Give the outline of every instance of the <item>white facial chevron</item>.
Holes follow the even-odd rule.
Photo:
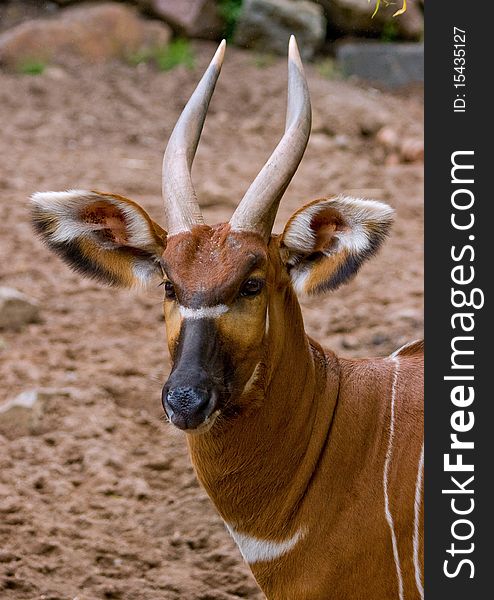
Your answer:
[[[190,319],[199,319],[208,318],[212,319],[217,318],[228,311],[229,307],[220,303],[219,305],[197,308],[197,309],[185,307],[180,305],[179,310],[183,318]]]

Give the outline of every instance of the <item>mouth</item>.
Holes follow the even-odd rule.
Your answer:
[[[217,391],[205,386],[175,386],[171,388],[166,383],[162,392],[162,404],[168,419],[174,426],[184,431],[194,431],[207,426],[213,420],[213,416],[218,410],[218,403],[219,395]]]
[[[192,435],[201,435],[208,432],[213,426],[221,412],[220,409],[216,410],[210,415],[200,424],[196,427],[183,430],[186,433]]]

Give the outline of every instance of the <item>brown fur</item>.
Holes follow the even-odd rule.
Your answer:
[[[264,540],[284,541],[302,527],[307,533],[293,550],[277,560],[250,565],[267,598],[278,600],[347,600],[379,600],[398,597],[397,579],[392,550],[390,532],[384,515],[383,470],[388,440],[391,394],[394,366],[392,359],[341,360],[306,337],[299,306],[277,257],[276,242],[272,242],[270,250],[270,287],[279,291],[269,297],[270,332],[264,341],[262,369],[259,379],[242,400],[246,407],[235,423],[219,423],[208,433],[188,439],[192,459],[199,477],[223,518],[237,530]],[[419,598],[415,582],[412,550],[414,493],[423,429],[421,395],[422,382],[420,371],[422,355],[403,356],[396,394],[395,444],[390,465],[389,490],[403,572],[405,598]]]
[[[231,359],[234,376],[233,392],[208,433],[186,435],[191,456],[198,476],[224,520],[238,532],[263,540],[283,541],[303,531],[295,547],[277,559],[251,564],[253,573],[269,600],[383,600],[400,597],[390,527],[385,514],[383,467],[388,464],[388,494],[403,579],[404,598],[418,600],[413,550],[415,489],[423,434],[422,386],[423,344],[417,341],[398,352],[397,356],[382,359],[342,360],[306,336],[300,307],[292,286],[290,269],[301,265],[309,274],[308,291],[326,289],[342,282],[356,272],[361,262],[377,249],[389,226],[390,214],[384,212],[382,224],[370,217],[365,223],[370,245],[359,255],[346,249],[311,260],[311,251],[317,253],[343,225],[344,220],[330,207],[309,223],[314,246],[296,257],[297,248],[288,247],[284,236],[272,238],[267,246],[258,234],[232,231],[227,224],[210,227],[201,225],[188,232],[166,238],[166,234],[139,206],[134,207],[140,234],[148,241],[145,248],[128,247],[130,231],[122,212],[104,203],[106,196],[129,208],[131,201],[115,196],[86,194],[71,200],[71,219],[75,202],[84,223],[105,224],[103,236],[100,228],[53,247],[73,266],[112,283],[133,285],[136,256],[153,267],[160,263],[177,296],[165,299],[164,308],[170,352],[174,355],[183,320],[181,307],[191,310],[221,304],[229,308],[214,321],[223,345]],[[38,200],[34,215],[38,230],[48,242],[62,217],[50,193]],[[266,281],[258,296],[244,298],[240,292],[246,279],[254,276]],[[420,508],[419,557],[423,563],[423,514]],[[394,392],[394,440],[390,446],[393,388]],[[353,219],[363,204],[349,204]],[[379,205],[373,204],[375,213],[379,216]]]
[[[263,268],[266,262],[266,251],[258,234],[243,232],[231,232],[229,224],[222,224],[215,227],[204,225],[195,226],[191,232],[178,234],[169,238],[167,247],[162,256],[163,266],[167,274],[174,282],[181,304],[186,306],[203,305],[213,305],[220,302],[230,303],[238,291],[239,286],[255,267]]]
[[[253,371],[264,332],[264,320],[266,308],[266,294],[254,298],[239,298],[238,293],[243,282],[249,277],[255,276],[264,277],[267,269],[267,252],[259,235],[251,233],[231,232],[228,224],[214,227],[196,226],[191,233],[179,234],[170,238],[162,259],[165,274],[173,281],[179,303],[186,307],[207,306],[223,303],[230,305],[230,310],[218,319],[217,323],[224,345],[235,358],[235,389],[241,391]],[[177,304],[165,300],[164,309],[167,326],[169,348],[173,359],[182,321]]]

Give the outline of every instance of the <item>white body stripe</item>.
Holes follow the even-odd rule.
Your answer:
[[[390,358],[394,358],[399,355],[400,352],[416,343],[420,341],[419,339],[415,340],[414,340],[403,345],[392,353],[389,357]]]
[[[237,544],[242,555],[245,561],[250,564],[265,561],[270,561],[278,558],[285,554],[294,548],[297,543],[303,536],[302,530],[297,531],[292,537],[284,541],[279,542],[268,540],[264,540],[245,534],[236,532],[232,526],[226,524],[227,529]]]
[[[423,476],[424,456],[424,445],[422,444],[421,454],[419,461],[415,490],[414,511],[414,523],[413,546],[413,558],[415,573],[416,586],[422,600],[424,600],[424,589],[422,581],[422,576],[419,558],[419,525],[420,519],[421,497]]]
[[[296,294],[300,296],[304,296],[305,292],[305,285],[308,278],[310,272],[308,269],[300,271],[301,270],[293,269],[290,271],[290,275],[292,282],[292,284]]]
[[[392,452],[394,437],[395,403],[396,397],[396,388],[398,379],[399,365],[399,357],[391,357],[395,365],[393,376],[391,395],[391,409],[388,445],[385,459],[383,477],[385,516],[389,526],[391,535],[392,545],[398,583],[399,599],[403,600],[403,581],[396,537],[393,518],[390,510],[388,492],[388,486],[389,468]]]
[[[197,309],[185,307],[180,305],[179,310],[182,317],[187,319],[218,318],[229,310],[228,306],[221,304],[213,306],[197,308]]]

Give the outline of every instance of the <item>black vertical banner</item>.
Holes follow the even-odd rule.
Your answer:
[[[426,216],[426,391],[425,512],[426,538],[425,596],[430,600],[480,599],[493,596],[492,581],[494,491],[494,335],[493,293],[494,265],[494,223],[493,219],[494,189],[491,178],[494,174],[493,79],[494,31],[492,2],[443,1],[425,2],[426,24],[425,60],[426,130],[425,200]]]

